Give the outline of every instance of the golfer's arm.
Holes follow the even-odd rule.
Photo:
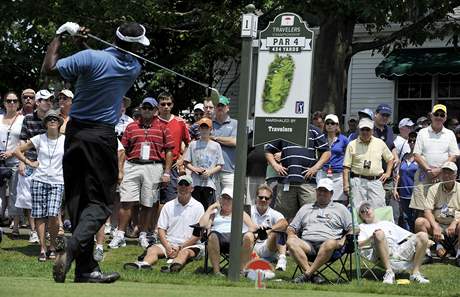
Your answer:
[[[44,74],[51,75],[55,75],[59,74],[57,70],[56,69],[56,64],[59,58],[59,50],[61,46],[61,39],[60,35],[57,35],[52,41],[48,47],[42,66],[41,71]]]

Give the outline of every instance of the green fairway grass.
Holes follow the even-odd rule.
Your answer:
[[[122,267],[123,263],[135,260],[142,251],[137,245],[137,241],[129,241],[127,247],[114,250],[105,250],[105,258],[101,265],[103,271],[118,271],[121,275],[121,280],[111,285],[73,284],[73,270],[69,272],[66,284],[57,284],[53,282],[51,277],[52,261],[41,263],[37,261],[39,246],[28,244],[26,235],[20,240],[12,240],[5,236],[3,241],[0,245],[0,296],[11,297],[22,296],[35,297],[48,296],[109,296],[113,297],[122,296],[207,296],[257,296],[261,294],[268,296],[347,296],[378,294],[387,296],[394,295],[417,296],[460,296],[460,268],[451,265],[441,264],[424,265],[421,270],[432,282],[427,285],[414,284],[406,285],[383,285],[381,281],[363,280],[359,283],[355,279],[349,284],[330,285],[294,284],[290,282],[295,266],[292,258],[288,258],[288,270],[284,272],[277,272],[276,280],[266,281],[267,290],[256,290],[252,281],[243,279],[239,282],[231,282],[223,278],[219,278],[201,273],[204,261],[195,261],[186,266],[184,270],[177,274],[166,274],[159,271],[161,266],[165,264],[164,259],[150,271],[124,271]],[[408,275],[403,275],[402,278],[408,278]]]

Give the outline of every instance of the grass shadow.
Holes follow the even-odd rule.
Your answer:
[[[3,250],[9,252],[17,252],[21,253],[26,256],[29,256],[34,257],[39,255],[39,253],[40,249],[39,249],[38,245],[29,245],[25,246],[21,246],[9,247],[0,248]]]

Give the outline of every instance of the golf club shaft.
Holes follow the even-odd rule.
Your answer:
[[[85,34],[85,35],[95,40],[105,44],[106,45],[113,47],[121,51],[131,55],[141,60],[172,73],[182,78],[199,85],[208,89],[209,89],[210,92],[213,88],[204,83],[202,83],[186,76],[166,67],[154,62],[139,55],[130,51],[124,49],[116,45],[106,41],[92,34],[89,33]]]

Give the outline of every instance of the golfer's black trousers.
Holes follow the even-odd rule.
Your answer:
[[[110,215],[115,194],[116,184],[118,175],[117,154],[117,141],[113,126],[92,122],[71,119],[68,123],[66,129],[65,150],[63,160],[63,166],[65,189],[65,201],[72,225],[72,236],[68,241],[68,252],[72,253],[76,263],[75,275],[98,270],[98,264],[93,258],[94,236]]]

